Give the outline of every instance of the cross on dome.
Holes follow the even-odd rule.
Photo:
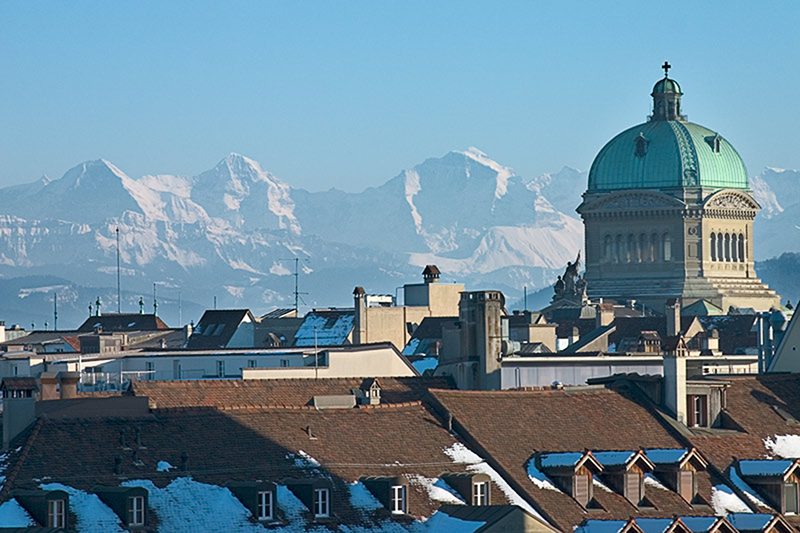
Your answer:
[[[665,72],[665,77],[668,77],[668,70],[672,67],[666,60],[665,62],[661,68],[663,68]]]

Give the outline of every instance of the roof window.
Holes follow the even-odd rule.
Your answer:
[[[800,513],[800,490],[797,486],[800,482],[800,460],[740,460],[737,466],[742,478],[759,493],[766,502],[783,514],[792,513],[796,514]]]
[[[645,492],[644,476],[654,470],[655,466],[645,455],[642,451],[605,451],[601,452],[594,452],[594,457],[603,465],[603,475],[611,487],[637,507],[653,507],[646,497]]]
[[[482,506],[491,505],[490,477],[485,474],[459,473],[447,473],[439,476],[462,497],[465,501],[469,502],[474,506]]]
[[[646,155],[647,147],[649,141],[644,137],[643,133],[640,132],[639,136],[634,140],[635,148],[635,156],[641,158],[642,158]]]
[[[591,452],[582,453],[578,452],[543,453],[537,452],[534,459],[537,468],[547,475],[562,491],[571,496],[581,505],[586,508],[595,507],[593,492],[593,480],[595,475],[600,474],[604,468]]]
[[[407,501],[407,490],[408,482],[406,478],[401,476],[395,477],[361,477],[359,480],[376,499],[393,514],[405,514],[408,512]]]
[[[233,494],[250,512],[258,521],[271,521],[275,519],[275,501],[276,487],[274,483],[264,482],[240,482],[230,482],[225,485]]]

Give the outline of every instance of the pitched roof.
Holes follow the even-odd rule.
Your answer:
[[[284,406],[299,407],[308,406],[314,396],[349,395],[352,389],[360,389],[365,382],[364,378],[335,378],[307,379],[242,380],[139,381],[131,382],[131,392],[136,396],[145,396],[149,398],[151,408],[167,409],[171,408],[255,406]],[[380,378],[382,404],[390,404],[421,400],[425,398],[430,388],[450,388],[447,378],[436,377]]]
[[[159,316],[151,314],[125,313],[119,314],[113,313],[99,316],[91,316],[87,318],[77,331],[82,332],[89,332],[94,331],[97,327],[101,327],[103,331],[107,332],[118,331],[137,331],[152,330],[169,329]]]
[[[247,317],[251,323],[255,321],[253,316],[248,309],[230,309],[228,310],[206,310],[197,325],[187,344],[188,349],[209,349],[226,347],[239,326]]]
[[[294,346],[326,346],[341,345],[346,343],[352,329],[354,320],[354,309],[316,309],[307,314],[295,335]]]
[[[13,452],[5,465],[11,473],[1,496],[6,500],[13,489],[38,487],[41,479],[47,479],[48,486],[67,486],[71,492],[89,491],[96,486],[144,486],[150,492],[150,504],[158,516],[160,527],[168,530],[181,510],[194,512],[195,530],[213,530],[208,524],[221,509],[210,499],[230,497],[212,486],[222,486],[231,481],[265,481],[279,484],[275,505],[295,527],[305,525],[300,512],[290,517],[289,493],[281,489],[289,479],[324,480],[331,483],[331,515],[336,524],[362,528],[368,531],[390,521],[390,513],[369,494],[358,480],[364,476],[405,477],[409,481],[407,493],[408,510],[411,517],[428,517],[442,504],[430,495],[442,493],[452,503],[459,500],[439,477],[446,473],[468,473],[486,471],[485,463],[464,462],[460,457],[469,452],[424,406],[418,403],[390,408],[364,408],[338,411],[319,411],[311,409],[268,409],[188,412],[158,412],[148,419],[40,419],[20,452]],[[505,489],[492,480],[492,502],[501,506],[511,503]],[[372,502],[367,507],[357,504],[356,490]],[[115,458],[120,458],[121,475],[115,473]],[[232,517],[246,523],[247,515]]]
[[[686,448],[632,393],[596,388],[585,388],[578,390],[505,391],[500,392],[433,390],[432,394],[443,410],[452,414],[461,434],[476,447],[484,450],[518,484],[540,512],[562,530],[570,531],[584,520],[586,512],[576,501],[550,484],[550,488],[534,481],[529,465],[535,452],[634,451],[642,448],[663,449]],[[595,489],[594,496],[606,511],[592,509],[592,515],[599,519],[628,520],[632,515],[667,518],[676,515],[710,514],[709,510],[687,504],[677,493],[653,487],[647,489],[647,497],[654,503],[655,509],[635,508],[619,494]],[[700,472],[697,477],[699,492],[707,501],[711,501],[711,478],[708,472]],[[513,412],[513,422],[508,419]]]

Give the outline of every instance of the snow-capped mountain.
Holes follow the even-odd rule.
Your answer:
[[[231,153],[212,169],[195,176],[152,175],[134,179],[106,160],[83,162],[55,181],[44,178],[30,184],[3,189],[0,202],[0,272],[3,276],[56,275],[87,286],[115,285],[116,228],[119,232],[123,287],[148,294],[155,281],[164,290],[207,305],[217,295],[220,306],[245,305],[257,310],[291,302],[293,257],[303,259],[302,287],[309,305],[349,305],[352,285],[363,285],[371,292],[393,292],[397,285],[417,279],[421,265],[438,263],[446,279],[480,283],[514,293],[526,285],[534,289],[545,285],[582,248],[582,223],[560,211],[545,196],[551,193],[564,205],[569,203],[558,180],[585,180],[585,174],[569,169],[529,182],[474,147],[427,160],[402,172],[382,185],[352,195],[335,189],[317,193],[291,187],[250,158]]]
[[[755,252],[756,259],[767,259],[788,252],[795,252],[800,249],[800,189],[800,170],[789,170],[766,167],[760,175],[750,179],[750,185],[762,209],[754,222]]]

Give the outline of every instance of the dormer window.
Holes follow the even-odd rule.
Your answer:
[[[390,509],[393,514],[404,514],[407,512],[406,497],[406,485],[393,485],[391,488],[391,504]]]
[[[488,505],[489,497],[489,486],[488,482],[482,481],[478,482],[474,482],[472,485],[472,506],[483,506]]]
[[[697,472],[706,470],[707,462],[693,447],[692,449],[653,449],[645,451],[646,456],[655,466],[655,474],[671,489],[678,493],[687,503],[707,505],[706,501],[699,496],[697,485]]]
[[[47,526],[53,528],[66,528],[66,502],[62,499],[48,500],[48,513]]]
[[[594,452],[594,456],[602,465],[605,478],[610,486],[636,506],[651,506],[645,496],[644,475],[654,470],[655,466],[645,455],[642,451],[607,451],[603,452]]]
[[[145,526],[145,498],[142,496],[132,496],[128,498],[129,515],[128,526]]]
[[[708,427],[708,395],[688,395],[688,417],[689,427]]]
[[[313,510],[315,518],[326,518],[330,516],[330,511],[329,507],[330,501],[330,490],[327,488],[316,488],[314,491],[314,501]]]
[[[440,477],[461,496],[465,502],[469,502],[474,506],[482,506],[491,505],[491,494],[490,490],[491,480],[488,475],[484,474],[462,473],[446,473]]]
[[[784,484],[783,499],[784,500],[782,512],[785,514],[796,514],[800,513],[800,501],[798,501],[798,484],[793,482]]]
[[[257,509],[256,518],[261,521],[269,520],[273,519],[273,491],[257,491]]]
[[[593,502],[593,476],[603,472],[603,467],[591,452],[584,453],[578,452],[536,453],[535,458],[537,468],[547,475],[559,488],[572,497],[583,507],[590,507],[590,503]]]
[[[635,157],[643,158],[646,154],[647,149],[648,141],[640,131],[639,136],[635,140]]]
[[[710,136],[706,137],[705,139],[708,144],[715,153],[720,153],[720,136],[717,134]]]
[[[738,464],[738,470],[744,480],[761,494],[766,502],[784,514],[800,514],[800,491],[797,486],[800,481],[800,460],[740,460]]]

